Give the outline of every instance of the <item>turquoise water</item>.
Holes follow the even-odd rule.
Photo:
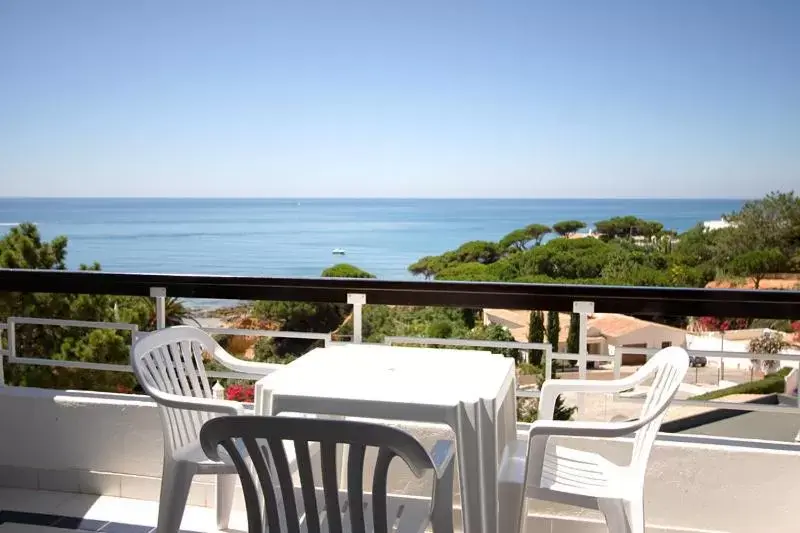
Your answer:
[[[382,278],[410,279],[406,267],[423,255],[439,254],[466,241],[476,239],[499,240],[506,232],[533,223],[551,224],[563,219],[578,219],[589,223],[616,215],[634,215],[663,222],[667,228],[683,231],[702,221],[715,219],[742,206],[742,200],[645,200],[637,199],[557,200],[536,200],[296,199],[20,199],[0,198],[0,234],[21,221],[36,222],[45,238],[61,235],[69,236],[68,264],[72,269],[83,263],[100,262],[104,270],[122,272],[196,273],[289,276],[317,276],[326,267],[346,260]],[[345,248],[346,256],[333,256],[332,248]]]

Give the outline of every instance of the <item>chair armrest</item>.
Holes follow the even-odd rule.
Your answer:
[[[539,415],[539,420],[552,420],[556,399],[559,394],[567,392],[596,393],[617,393],[631,388],[648,377],[647,375],[641,376],[634,374],[625,378],[617,380],[548,380],[544,382],[540,390]]]
[[[160,405],[167,407],[181,409],[210,412],[237,416],[245,413],[245,409],[241,403],[234,401],[227,400],[190,397],[166,393],[153,388],[146,392]]]
[[[450,440],[439,440],[434,444],[429,453],[437,478],[441,478],[445,473],[450,464],[453,460],[455,452],[455,443]]]
[[[213,358],[230,370],[241,373],[252,374],[264,376],[269,374],[286,366],[282,364],[258,363],[259,362],[246,361],[233,356],[217,344],[214,348]]]
[[[567,392],[610,393],[620,392],[633,387],[643,380],[634,374],[625,378],[617,380],[599,380],[577,379],[563,379],[545,380],[541,390],[543,394],[546,391],[555,395]]]
[[[614,438],[632,434],[646,424],[649,420],[643,419],[626,422],[606,422],[538,420],[532,423],[529,434],[530,439],[536,436],[562,436]]]

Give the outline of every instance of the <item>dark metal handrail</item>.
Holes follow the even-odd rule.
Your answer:
[[[538,309],[571,312],[573,301],[594,301],[596,311],[635,314],[657,314],[675,316],[727,316],[777,318],[800,318],[800,291],[605,286],[585,285],[437,281],[398,281],[371,279],[312,278],[290,278],[181,274],[118,273],[86,271],[0,269],[0,291],[133,295],[148,296],[152,287],[164,287],[168,295],[180,297],[247,300],[278,300],[344,303],[348,293],[364,293],[370,304],[430,306],[448,306],[476,308]]]

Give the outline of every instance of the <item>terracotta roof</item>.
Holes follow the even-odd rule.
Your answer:
[[[800,288],[800,279],[794,278],[788,278],[786,279],[762,279],[759,285],[759,289],[777,289],[788,290]],[[706,284],[706,288],[728,288],[751,289],[755,289],[755,283],[751,278],[743,282],[736,282],[728,280],[712,281]]]
[[[590,339],[598,339],[602,337],[610,337],[614,338],[626,335],[640,329],[652,326],[669,329],[686,333],[681,329],[640,319],[626,315],[611,313],[597,313],[588,319],[588,334]],[[520,310],[492,309],[485,309],[484,312],[506,322],[512,335],[521,342],[526,342],[527,334],[530,311]],[[568,335],[570,319],[570,313],[559,313],[559,323],[560,327],[559,342],[566,342]]]
[[[589,319],[589,327],[593,327],[600,331],[604,336],[619,337],[652,325],[661,325],[650,322],[625,315],[617,314],[598,314]]]
[[[530,311],[520,310],[496,309],[483,309],[484,313],[490,314],[510,323],[516,326],[509,326],[510,328],[517,327],[528,327]]]

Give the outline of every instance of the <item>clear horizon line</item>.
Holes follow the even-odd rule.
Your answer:
[[[71,199],[100,200],[104,199],[159,200],[286,200],[465,200],[599,200],[753,200],[753,197],[741,196],[667,196],[663,197],[651,196],[594,196],[588,197],[552,196],[533,197],[529,196],[493,196],[489,197],[449,196],[76,196],[31,196],[11,195],[9,196],[0,196],[1,200],[50,200]]]

